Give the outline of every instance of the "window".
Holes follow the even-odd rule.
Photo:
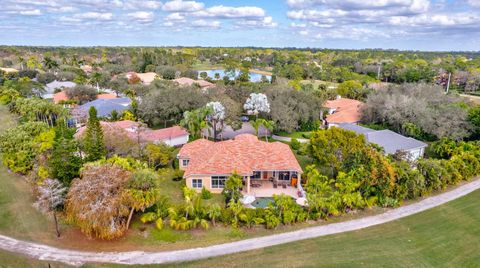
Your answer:
[[[212,188],[224,188],[225,184],[225,182],[227,179],[227,177],[225,176],[212,176],[211,179]]]
[[[279,176],[278,180],[283,181],[289,181],[290,179],[290,172],[279,172]]]
[[[189,160],[188,159],[184,159],[182,160],[182,164],[184,167],[188,166],[189,162]]]
[[[203,186],[203,184],[202,179],[193,179],[192,182],[192,187],[195,188],[202,188]]]
[[[261,179],[261,172],[259,171],[254,171],[252,177],[251,175],[250,179],[255,179],[257,180]]]

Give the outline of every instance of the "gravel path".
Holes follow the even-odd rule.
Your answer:
[[[307,228],[291,232],[273,235],[206,247],[172,251],[156,252],[143,252],[139,251],[125,252],[86,252],[61,249],[44,245],[18,240],[4,236],[0,236],[0,249],[42,260],[55,261],[77,266],[87,263],[147,264],[156,264],[189,261],[246,251],[312,238],[356,230],[389,222],[427,210],[468,194],[480,188],[480,178],[450,191],[423,200],[413,204],[390,210],[382,214],[362,218],[354,220]]]

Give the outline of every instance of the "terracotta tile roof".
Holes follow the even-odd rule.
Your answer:
[[[179,85],[184,86],[192,86],[193,84],[197,84],[202,88],[210,88],[215,86],[215,84],[209,82],[204,80],[196,80],[186,77],[182,77],[180,78],[174,79],[173,81],[178,83]]]
[[[97,99],[114,99],[118,97],[114,94],[110,93],[105,93],[103,94],[99,94],[97,95]]]
[[[356,123],[360,121],[362,117],[362,112],[361,110],[364,103],[360,101],[351,99],[343,98],[339,98],[341,99],[331,100],[326,102],[325,107],[331,109],[335,109],[335,112],[326,116],[327,123],[332,123],[336,124],[341,123]]]
[[[173,127],[155,130],[147,128],[145,130],[140,132],[140,137],[141,141],[146,142],[154,142],[162,140],[163,141],[174,138],[184,136],[189,134],[186,130],[181,127],[177,126],[173,126]],[[139,124],[140,123],[132,121],[126,120],[121,121],[111,122],[101,121],[100,123],[104,131],[111,130],[118,130],[125,131],[128,137],[132,139],[137,139],[137,134],[136,130]],[[75,138],[80,138],[86,130],[86,126],[85,126],[78,129],[75,135]]]
[[[302,172],[300,165],[288,145],[280,142],[267,142],[258,140],[256,136],[249,134],[239,135],[233,140],[218,142],[214,142],[202,139],[184,145],[178,154],[178,158],[186,158],[190,160],[188,165],[185,170],[185,177],[196,174],[201,175],[213,175],[217,174],[222,175],[230,174],[235,171],[242,175],[250,175],[255,171],[288,171],[293,171]]]
[[[59,102],[64,101],[68,101],[69,99],[65,91],[61,91],[57,93],[56,92],[53,96],[53,99],[54,103],[58,104]]]

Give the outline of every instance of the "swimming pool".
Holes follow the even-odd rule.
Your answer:
[[[274,200],[273,198],[265,197],[258,197],[260,198],[256,198],[254,202],[250,204],[256,208],[264,208],[268,207],[268,205],[274,202]]]

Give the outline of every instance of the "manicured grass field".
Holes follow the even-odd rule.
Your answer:
[[[480,263],[480,200],[480,190],[469,195],[439,207],[390,223],[358,231],[308,240],[222,257],[189,263],[178,264],[177,267],[257,267],[260,263],[264,267],[296,267],[300,266],[321,267],[350,267],[354,266],[375,267],[478,267]]]
[[[291,133],[285,132],[280,132],[275,135],[281,136],[293,138],[298,139],[309,139],[305,137],[308,137],[312,132],[310,131],[304,132],[298,131],[296,131]]]
[[[338,83],[330,82],[319,80],[303,80],[299,82],[302,84],[312,84],[315,90],[319,88],[319,85],[325,84],[327,87],[327,89],[335,89],[338,87]]]
[[[168,267],[256,267],[260,264],[264,267],[355,267],[359,266],[368,267],[477,267],[480,262],[480,212],[479,208],[480,190],[469,195],[433,209],[393,222],[357,231],[302,241],[243,253],[187,263],[168,265]],[[40,263],[18,256],[0,252],[0,263],[8,267],[43,267],[34,265]],[[116,265],[95,265],[91,264],[84,267],[124,267]],[[152,265],[144,267],[165,267],[158,265]]]

